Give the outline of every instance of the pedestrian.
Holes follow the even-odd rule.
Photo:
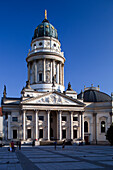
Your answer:
[[[9,151],[12,152],[11,142],[10,141],[9,147]]]
[[[54,142],[55,150],[56,150],[57,141],[56,143],[56,141]]]
[[[17,147],[18,149],[19,141],[16,142]]]
[[[14,142],[13,141],[11,142],[12,152],[16,151],[14,149]]]
[[[35,140],[33,140],[32,145],[33,146],[35,146]]]
[[[19,150],[21,150],[21,139],[19,142]]]
[[[65,140],[64,140],[62,145],[62,149],[66,148],[65,147]]]

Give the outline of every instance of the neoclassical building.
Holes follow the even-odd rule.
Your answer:
[[[47,19],[47,15],[45,11],[45,18],[42,23],[37,26],[34,32],[31,43],[31,49],[30,49],[26,59],[28,72],[28,79],[26,82],[26,86],[22,89],[21,94],[21,98],[17,98],[7,97],[6,92],[6,86],[4,86],[4,90],[2,99],[1,103],[3,115],[3,135],[4,140],[8,141],[13,139],[14,141],[21,139],[23,143],[28,143],[36,139],[37,143],[43,141],[51,141],[56,140],[61,141],[65,139],[68,140],[72,139],[73,141],[80,140],[86,141],[86,143],[106,143],[105,133],[107,129],[110,125],[112,121],[112,97],[104,93],[100,92],[99,87],[93,87],[93,85],[87,89],[86,86],[82,92],[78,96],[76,92],[72,88],[69,82],[67,90],[65,90],[64,83],[64,69],[65,59],[64,54],[61,50],[61,44],[59,40],[57,31],[51,23]]]

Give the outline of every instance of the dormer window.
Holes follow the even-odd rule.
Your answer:
[[[34,49],[36,49],[36,44],[34,44]]]
[[[42,42],[41,43],[40,41],[39,46],[42,46]]]

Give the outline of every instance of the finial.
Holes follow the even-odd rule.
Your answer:
[[[4,85],[3,97],[6,98],[6,93],[7,95],[6,90],[6,85]]]
[[[47,10],[45,10],[45,19],[47,19]]]

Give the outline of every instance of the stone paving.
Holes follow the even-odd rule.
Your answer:
[[[57,146],[57,148],[55,151],[54,146],[38,146],[36,147],[22,147],[21,151],[16,150],[15,152],[9,152],[6,147],[2,148],[0,148],[0,170],[4,169],[17,170],[28,169],[32,170],[36,169],[47,170],[59,170],[66,169],[64,170],[75,169],[82,170],[93,169],[91,170],[100,169],[113,170],[113,147],[109,146],[65,146],[64,151],[61,146]]]

